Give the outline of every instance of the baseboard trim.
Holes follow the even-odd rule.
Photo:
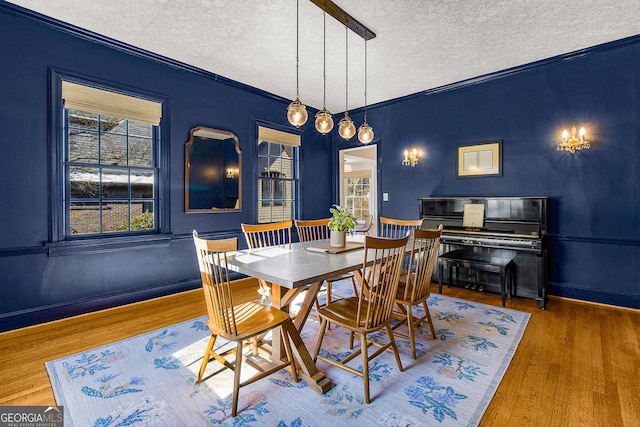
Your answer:
[[[633,312],[638,313],[639,309],[606,303],[591,301],[584,300],[575,298],[561,296],[549,295],[548,298],[550,300],[564,301],[573,303],[591,305],[608,308],[618,310]]]
[[[612,293],[557,284],[548,282],[548,297],[565,298],[583,302],[595,303],[615,307],[633,309],[640,309],[640,296],[636,295],[622,294],[614,294]]]
[[[0,323],[0,332],[4,332],[75,316],[94,312],[106,309],[115,308],[120,306],[174,294],[181,292],[199,288],[201,284],[200,280],[191,280],[183,282],[119,294],[91,300],[79,301],[67,304],[49,306],[36,309],[9,314],[3,317]]]
[[[135,292],[136,299],[133,294],[129,294],[92,301],[69,305],[62,308],[48,309],[9,317],[3,320],[0,333],[18,330],[25,330],[49,324],[61,323],[72,318],[78,318],[91,315],[97,315],[120,309],[125,306],[140,305],[154,301],[179,297],[179,295],[185,295],[202,292],[201,282],[197,280],[184,283],[179,286],[162,287],[162,292],[153,292],[159,295],[151,295],[150,290]],[[232,286],[255,285],[256,279],[249,277],[243,277],[232,281]],[[48,312],[53,310],[59,310],[54,314]]]

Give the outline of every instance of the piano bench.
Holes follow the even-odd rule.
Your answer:
[[[507,295],[510,300],[514,288],[516,275],[516,267],[514,260],[516,252],[508,250],[494,250],[486,251],[481,248],[465,248],[447,252],[439,256],[440,262],[439,269],[439,293],[442,293],[442,285],[443,271],[446,267],[448,274],[448,278],[447,283],[450,285],[452,281],[452,271],[455,266],[456,270],[456,285],[457,283],[459,268],[464,268],[472,270],[499,274],[502,302],[502,306],[505,306]]]

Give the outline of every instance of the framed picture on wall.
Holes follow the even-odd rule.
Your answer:
[[[457,147],[456,166],[456,177],[495,176],[502,176],[502,140],[469,145],[461,145]]]

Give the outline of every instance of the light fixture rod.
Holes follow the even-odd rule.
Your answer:
[[[296,99],[299,99],[299,0],[297,0],[296,3]]]
[[[348,31],[346,25],[345,28],[345,49],[346,53],[345,58],[346,75],[345,84],[346,93],[345,98],[345,111],[349,110],[348,109]]]
[[[323,82],[324,80],[323,89],[323,110],[326,106],[326,12],[327,11],[323,12],[323,35],[324,33],[323,40]]]
[[[365,38],[365,50],[364,48],[365,56],[365,65],[364,86],[365,84],[364,99],[365,103],[364,108],[364,120],[366,123],[367,115],[367,42]]]
[[[358,21],[330,0],[311,0],[312,3],[329,13],[332,17],[353,31],[365,40],[369,40],[375,38],[376,34]]]

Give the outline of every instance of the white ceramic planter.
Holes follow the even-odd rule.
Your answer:
[[[333,247],[343,247],[345,246],[346,238],[346,231],[337,231],[331,230],[330,233],[330,245]]]

